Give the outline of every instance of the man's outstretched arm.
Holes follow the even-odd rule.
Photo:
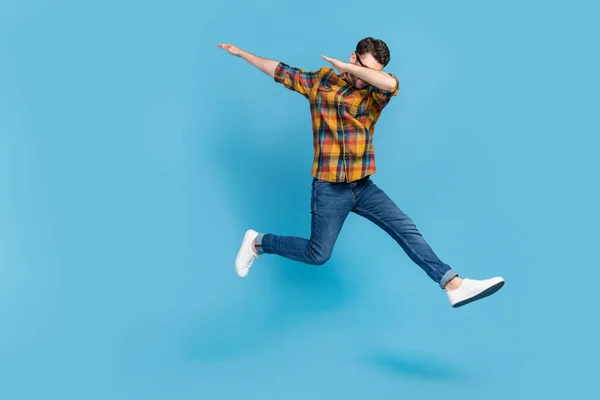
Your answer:
[[[238,48],[230,44],[219,44],[219,47],[225,49],[230,53],[239,57],[245,60],[273,78],[277,82],[283,84],[286,88],[299,93],[308,99],[312,89],[317,82],[318,78],[318,72],[313,72],[305,71],[301,69],[289,66],[283,63],[259,57]]]
[[[238,48],[231,44],[219,44],[218,47],[226,50],[231,54],[239,57],[243,59],[266,74],[272,77],[276,76],[275,75],[275,71],[279,62],[272,60],[260,57]]]

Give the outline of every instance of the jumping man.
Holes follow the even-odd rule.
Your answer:
[[[373,143],[374,127],[382,111],[391,99],[399,93],[399,82],[395,76],[382,70],[390,62],[390,52],[385,42],[368,37],[359,41],[349,63],[323,56],[339,73],[332,68],[324,68],[311,72],[289,66],[284,63],[259,57],[229,44],[220,44],[219,47],[243,59],[289,89],[299,93],[308,99],[311,108],[314,148],[313,177],[311,199],[311,239],[260,233],[248,229],[243,239],[235,264],[237,275],[245,278],[256,259],[263,254],[274,254],[307,264],[322,265],[328,261],[342,227],[350,212],[365,217],[386,231],[424,272],[446,292],[452,307],[459,307],[495,293],[504,285],[504,279],[500,277],[483,280],[461,279],[456,272],[439,259],[422,236],[411,219],[372,181],[371,176],[376,172]]]

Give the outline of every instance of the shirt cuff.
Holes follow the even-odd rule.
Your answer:
[[[280,83],[284,82],[285,77],[285,73],[286,69],[288,66],[282,62],[281,63],[280,61],[275,70],[274,77],[275,82]]]

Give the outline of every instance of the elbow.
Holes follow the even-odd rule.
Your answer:
[[[388,87],[385,88],[385,90],[389,92],[393,92],[397,90],[399,90],[400,85],[398,80],[396,78],[392,78],[390,82],[389,83]]]

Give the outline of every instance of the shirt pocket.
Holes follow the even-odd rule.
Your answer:
[[[332,99],[335,93],[335,91],[333,87],[328,85],[320,85],[317,89],[317,98],[320,99]]]
[[[326,112],[325,110],[333,109],[335,106],[335,99],[337,92],[336,88],[328,85],[321,85],[317,88],[315,101],[318,107],[322,112]]]
[[[353,93],[345,97],[345,106],[346,112],[356,119],[359,120],[365,120],[368,115],[367,102],[367,95],[363,95],[362,93]]]

